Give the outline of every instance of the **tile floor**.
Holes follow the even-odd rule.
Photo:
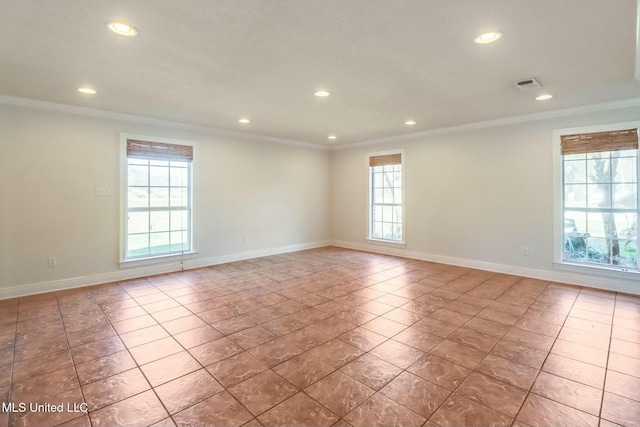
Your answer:
[[[640,424],[640,297],[475,270],[336,248],[325,248],[158,276],[0,302],[0,402],[61,404],[72,404],[61,412],[0,412],[0,426],[114,426],[118,425],[155,426],[298,426],[608,426]],[[89,413],[73,412],[73,406],[85,402]]]

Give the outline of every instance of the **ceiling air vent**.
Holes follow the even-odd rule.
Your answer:
[[[532,79],[528,79],[515,82],[514,83],[517,88],[523,91],[541,87],[542,85],[534,78],[530,78]]]

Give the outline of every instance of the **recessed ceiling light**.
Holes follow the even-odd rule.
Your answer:
[[[137,29],[130,24],[126,22],[122,21],[114,21],[107,23],[107,27],[113,32],[119,35],[131,37],[136,36],[138,33]]]
[[[333,140],[337,139],[338,138],[334,135],[330,135],[329,137],[328,135],[328,139]]]
[[[416,124],[416,121],[412,120],[405,121],[405,125],[411,126]]]
[[[85,87],[81,87],[77,89],[80,93],[92,95],[97,93],[97,91],[91,88]]]
[[[535,100],[541,101],[546,100],[553,98],[553,95],[549,94],[543,94],[536,97]]]
[[[246,124],[250,123],[250,120],[246,118],[242,118],[238,120],[239,123]]]
[[[325,90],[319,90],[315,92],[314,95],[318,97],[326,97],[330,95],[330,92],[329,92]]]
[[[489,31],[480,34],[473,39],[474,42],[478,44],[485,44],[494,42],[501,38],[503,36],[502,32],[498,31]]]

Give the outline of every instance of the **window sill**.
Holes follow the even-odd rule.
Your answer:
[[[196,250],[192,252],[188,252],[177,254],[172,254],[155,256],[142,258],[138,258],[129,260],[119,260],[120,268],[132,268],[136,267],[153,265],[162,264],[170,262],[174,262],[182,260],[192,259],[196,257],[198,253]]]
[[[399,242],[384,240],[375,239],[371,238],[366,238],[366,242],[377,245],[390,247],[401,248],[405,248],[407,244],[403,241]]]
[[[594,265],[588,265],[579,263],[563,262],[554,262],[554,267],[559,270],[567,271],[589,275],[597,275],[605,277],[621,279],[637,279],[640,274],[640,271],[636,269],[629,269],[621,267],[610,267]]]

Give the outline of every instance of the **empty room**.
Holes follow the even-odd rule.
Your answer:
[[[640,19],[638,0],[489,0],[485,1],[387,0],[0,0],[0,426],[295,426],[350,427],[575,426],[640,426],[640,273],[639,236]]]

